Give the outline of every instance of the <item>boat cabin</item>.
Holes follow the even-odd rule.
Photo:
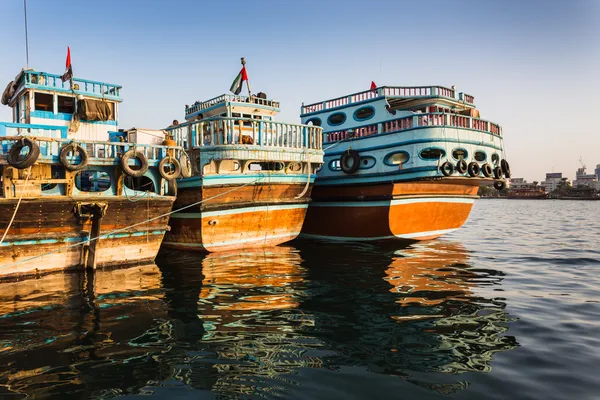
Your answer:
[[[35,71],[31,69],[23,69],[6,88],[2,96],[2,104],[7,105],[13,109],[13,124],[48,125],[67,127],[67,130],[59,130],[62,136],[58,136],[59,131],[49,132],[50,136],[83,140],[108,140],[108,131],[118,131],[118,108],[122,100],[120,96],[121,86],[107,83],[76,78],[63,82],[60,75]]]

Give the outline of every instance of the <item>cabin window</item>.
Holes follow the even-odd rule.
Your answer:
[[[443,149],[435,148],[425,148],[427,149],[423,149],[420,153],[420,157],[425,160],[436,160],[440,159],[445,156],[445,152]]]
[[[375,113],[375,109],[373,107],[369,106],[370,107],[364,107],[359,109],[355,111],[354,115],[354,119],[360,121],[366,120],[371,118],[373,117]]]
[[[494,165],[498,165],[499,163],[499,155],[496,153],[494,153],[493,155],[492,153],[491,160]]]
[[[35,110],[38,111],[53,111],[53,95],[44,93],[35,93]]]
[[[111,181],[110,176],[106,172],[94,170],[86,170],[78,173],[75,178],[75,184],[78,189],[83,192],[101,192],[107,190],[111,185]]]
[[[234,160],[222,160],[219,165],[219,171],[220,173],[225,172],[232,172],[239,171],[241,167],[239,163],[240,162],[238,162]]]
[[[339,112],[333,114],[329,116],[328,121],[329,125],[340,125],[344,123],[346,119],[346,114],[341,112]]]
[[[317,117],[313,118],[312,118],[306,121],[307,126],[308,125],[321,126],[322,124],[322,122],[320,118],[315,118]]]
[[[284,163],[280,162],[253,162],[249,164],[248,169],[251,171],[280,171],[284,169]]]
[[[468,155],[467,151],[463,149],[454,149],[452,153],[453,158],[457,160],[466,159]]]
[[[74,111],[75,98],[71,97],[61,96],[57,96],[57,108],[59,113],[67,113],[71,114],[75,112]]]
[[[402,152],[397,152],[386,155],[384,162],[385,164],[393,166],[397,165],[401,165],[405,163],[409,160],[410,156],[407,152],[401,151]]]
[[[328,166],[331,171],[339,171],[341,170],[341,166],[340,159],[331,160]]]
[[[150,177],[144,176],[134,178],[130,176],[125,176],[124,185],[128,188],[132,190],[148,192],[156,192],[154,183]]]
[[[476,161],[481,162],[485,161],[487,157],[486,158],[486,153],[482,151],[477,151],[474,153],[474,157]]]

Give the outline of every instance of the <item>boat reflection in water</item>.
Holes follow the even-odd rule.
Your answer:
[[[160,254],[156,265],[84,274],[55,274],[35,280],[0,283],[0,396],[17,393],[36,395],[48,394],[107,397],[123,394],[148,393],[169,397],[179,390],[211,391],[228,396],[303,396],[317,389],[308,376],[327,380],[332,370],[343,372],[352,367],[370,380],[375,374],[393,386],[409,382],[445,394],[468,386],[455,373],[489,371],[493,353],[518,346],[514,338],[506,334],[509,319],[502,302],[478,295],[486,285],[501,285],[502,276],[495,270],[479,270],[469,265],[468,253],[461,245],[442,240],[416,244],[403,249],[363,245],[344,246],[300,241],[291,245],[232,253],[207,254],[168,252]],[[344,382],[345,374],[337,381],[338,394],[344,394]],[[370,392],[378,393],[374,382]]]

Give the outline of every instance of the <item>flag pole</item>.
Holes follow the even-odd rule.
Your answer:
[[[251,97],[251,91],[249,81],[249,79],[246,79],[247,86],[249,97]],[[246,63],[244,57],[241,57],[241,65],[242,63],[244,70]]]
[[[28,35],[27,20],[26,1],[27,0],[24,0],[24,13],[25,25],[25,29],[26,49],[26,68],[28,68],[29,59],[28,48]]]

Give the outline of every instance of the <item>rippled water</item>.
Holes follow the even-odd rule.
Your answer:
[[[165,251],[154,265],[85,274],[54,274],[33,280],[0,283],[0,398],[71,398],[221,398],[484,398],[579,399],[600,397],[600,381],[596,373],[600,360],[600,202],[479,200],[464,228],[439,240],[411,245],[343,245],[302,241],[266,250],[204,255]]]

